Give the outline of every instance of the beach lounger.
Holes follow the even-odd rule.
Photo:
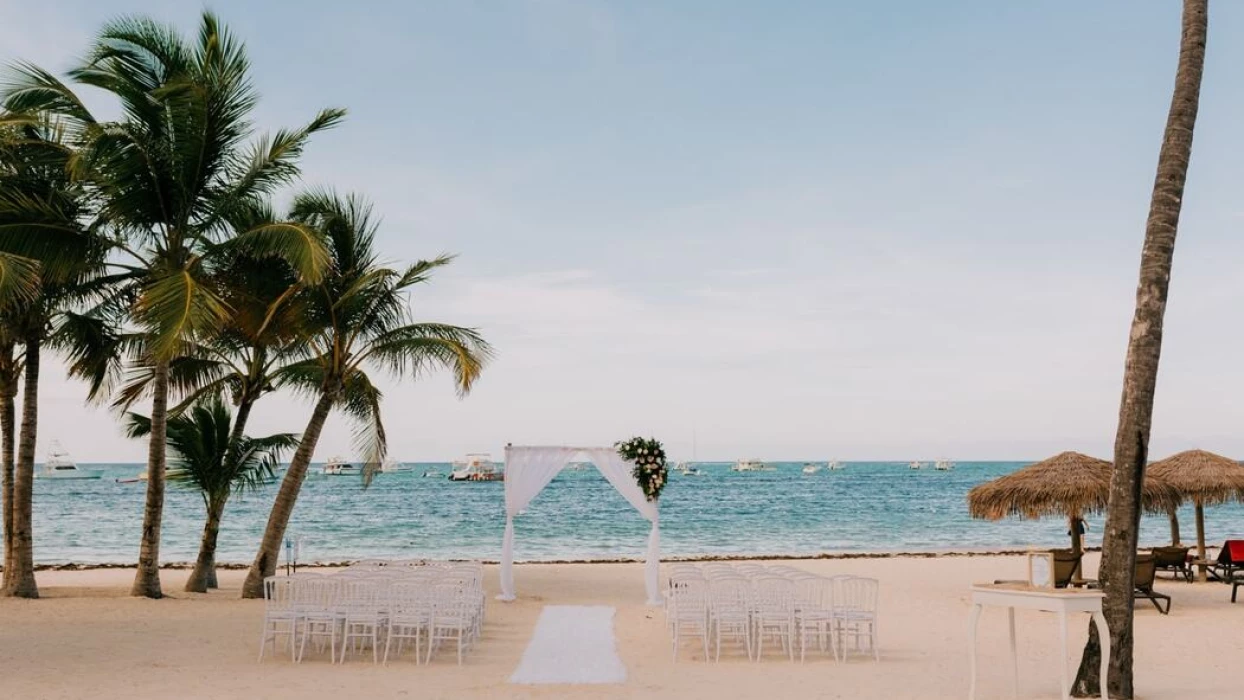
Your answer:
[[[1188,559],[1189,547],[1173,546],[1165,546],[1161,547],[1155,547],[1151,549],[1155,562],[1155,566],[1158,571],[1165,571],[1173,573],[1176,578],[1182,578],[1190,584],[1193,580],[1193,571]]]
[[[1082,555],[1075,554],[1069,549],[1050,550],[1054,557],[1054,580],[1056,588],[1066,588],[1072,584],[1074,578],[1080,569]],[[1021,580],[996,580],[995,584],[1023,584],[1028,582]]]
[[[1236,573],[1244,571],[1244,540],[1226,540],[1223,545],[1216,560],[1209,565],[1208,574],[1213,579],[1227,583],[1232,583]]]
[[[1169,614],[1172,601],[1170,596],[1156,592],[1154,586],[1156,575],[1155,557],[1150,553],[1137,553],[1136,566],[1133,585],[1135,599],[1146,599],[1153,603],[1156,609],[1162,614]],[[1093,581],[1089,583],[1089,588],[1100,589],[1100,581]],[[1162,602],[1166,604],[1163,609]]]

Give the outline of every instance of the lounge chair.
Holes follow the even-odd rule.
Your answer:
[[[1169,614],[1172,600],[1170,596],[1156,592],[1153,588],[1156,576],[1156,568],[1154,555],[1150,553],[1137,553],[1134,581],[1134,599],[1148,599],[1161,614]],[[1099,581],[1091,581],[1088,587],[1100,589],[1101,585]],[[1163,600],[1166,604],[1164,610],[1161,604]]]
[[[1239,588],[1244,585],[1244,578],[1237,578],[1232,584],[1232,591],[1231,602],[1234,603],[1236,602],[1236,595]]]
[[[1054,580],[1056,588],[1066,588],[1071,584],[1073,579],[1080,568],[1082,555],[1075,554],[1069,549],[1050,550],[1054,557]],[[995,584],[1027,584],[1025,580],[996,580]]]
[[[1226,540],[1223,545],[1216,560],[1210,564],[1208,571],[1209,576],[1214,579],[1226,583],[1232,583],[1236,573],[1244,570],[1244,540]]]
[[[1156,557],[1152,554],[1137,554],[1136,569],[1134,584],[1135,588],[1134,595],[1135,600],[1143,598],[1150,600],[1161,614],[1169,614],[1172,600],[1170,596],[1156,592],[1153,588],[1156,576]],[[1160,601],[1165,601],[1166,605],[1164,610]]]
[[[1190,584],[1193,580],[1193,571],[1188,560],[1189,547],[1171,546],[1155,547],[1151,549],[1155,562],[1155,566],[1158,571],[1165,571],[1173,573],[1176,578],[1182,578]]]

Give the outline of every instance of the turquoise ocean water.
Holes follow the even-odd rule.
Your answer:
[[[1061,520],[983,522],[969,518],[965,498],[970,487],[1019,468],[1024,462],[960,462],[953,471],[909,470],[906,463],[850,462],[844,470],[803,475],[801,463],[775,463],[776,471],[735,473],[724,463],[701,463],[702,477],[673,476],[661,499],[662,553],[672,556],[740,554],[813,555],[824,552],[951,550],[1065,545],[1067,525]],[[502,483],[456,483],[421,475],[432,467],[448,475],[449,464],[419,464],[407,472],[381,474],[366,491],[357,477],[323,476],[315,464],[304,486],[288,532],[302,537],[302,561],[337,561],[366,557],[498,558],[504,523]],[[135,563],[145,491],[144,483],[120,484],[115,479],[133,477],[144,468],[137,464],[82,464],[82,468],[104,470],[102,480],[35,480],[36,562],[41,563]],[[516,557],[521,560],[642,558],[649,526],[591,466],[581,471],[564,471],[516,520]],[[231,502],[225,514],[217,559],[222,562],[250,563],[276,490],[271,486]],[[197,552],[204,509],[197,493],[169,485],[163,530],[162,561],[191,562]],[[1207,530],[1210,540],[1244,536],[1244,506],[1228,505],[1207,510]],[[1147,516],[1142,526],[1141,544],[1163,544],[1169,539],[1166,517]],[[1088,544],[1099,544],[1102,518],[1089,519]],[[1181,517],[1184,541],[1194,538],[1190,510]]]

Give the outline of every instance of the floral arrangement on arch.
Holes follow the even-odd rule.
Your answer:
[[[624,459],[634,464],[632,475],[650,502],[657,501],[667,482],[667,468],[666,457],[662,444],[655,439],[635,437],[628,440],[615,443],[617,453]]]

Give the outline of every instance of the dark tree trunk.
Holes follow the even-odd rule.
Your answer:
[[[1133,699],[1133,586],[1141,507],[1140,497],[1145,471],[1165,312],[1177,230],[1197,114],[1207,35],[1207,0],[1184,0],[1180,52],[1172,100],[1160,153],[1143,246],[1135,311],[1129,340],[1115,448],[1115,457],[1103,541],[1103,552],[1099,575],[1105,594],[1104,615],[1110,627],[1111,650],[1108,685],[1111,698]],[[1099,694],[1100,640],[1091,632],[1073,689],[1077,697]]]
[[[34,569],[32,516],[33,512],[33,472],[37,439],[38,411],[38,392],[40,365],[41,336],[37,333],[32,333],[25,338],[25,363],[23,389],[23,410],[16,463],[13,498],[13,552],[11,560],[12,569],[5,590],[5,595],[13,597],[39,598]]]
[[[204,593],[209,589],[217,587],[215,561],[215,557],[221,517],[226,503],[225,497],[208,502],[207,515],[199,552],[195,566],[185,586],[184,591]]]
[[[4,536],[3,583],[0,583],[0,591],[6,587],[12,570],[13,545],[16,431],[15,424],[15,393],[17,389],[16,367],[14,345],[7,342],[0,346],[0,461],[3,520],[2,524]]]
[[[165,492],[166,462],[166,438],[169,361],[161,360],[156,363],[153,380],[153,395],[150,426],[146,500],[137,572],[131,591],[132,596],[155,598],[163,597],[159,575],[159,557],[160,535]]]
[[[321,395],[277,494],[258,553],[248,572],[242,591],[242,598],[263,598],[263,579],[274,574],[286,529],[324,424],[334,403],[334,396],[325,390]]]

